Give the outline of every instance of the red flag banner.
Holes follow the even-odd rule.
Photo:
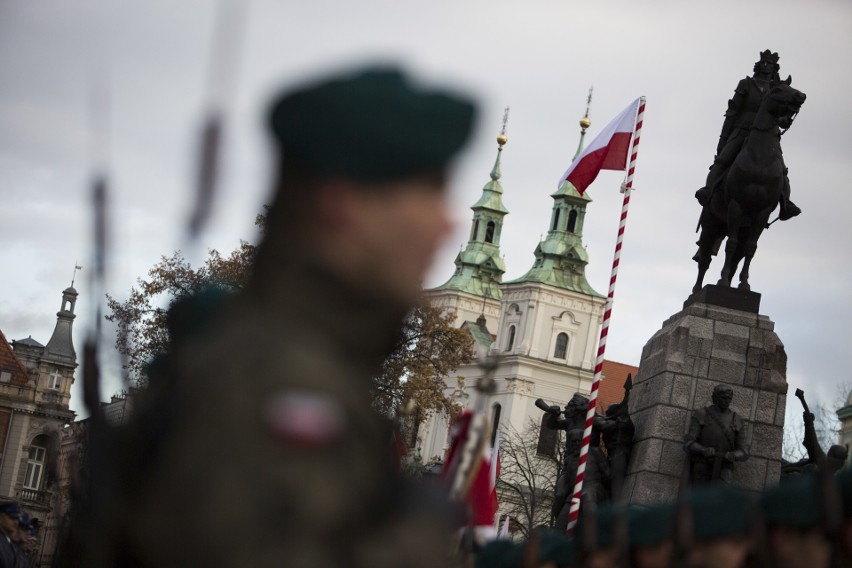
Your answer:
[[[571,164],[560,180],[559,184],[566,180],[574,185],[579,193],[583,194],[602,169],[613,170],[622,170],[626,169],[631,137],[634,129],[636,114],[640,99],[637,98],[603,129],[600,133]]]

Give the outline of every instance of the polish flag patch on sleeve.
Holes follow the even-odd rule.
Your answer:
[[[327,395],[316,391],[294,390],[287,390],[276,395],[267,402],[264,411],[265,423],[274,437],[286,443],[310,447],[319,447],[328,445],[340,439],[344,433],[345,419],[343,410],[337,402]]]

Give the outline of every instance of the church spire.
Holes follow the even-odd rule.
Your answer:
[[[582,232],[587,203],[592,202],[587,191],[581,195],[571,183],[564,179],[556,192],[551,195],[554,200],[548,233],[546,237],[539,243],[534,252],[536,260],[532,268],[523,276],[511,282],[538,282],[564,289],[597,296],[604,297],[591,288],[586,278],[585,267],[588,263],[588,255],[582,241]],[[586,130],[591,124],[589,113],[592,96],[592,88],[590,88],[584,117],[580,119],[580,139],[575,158],[583,151]]]
[[[72,285],[64,290],[60,310],[57,314],[57,322],[53,333],[44,350],[44,356],[58,361],[76,363],[76,353],[72,340],[72,329],[73,321],[76,317],[74,312],[78,293],[73,286],[74,279],[72,277]],[[75,275],[78,268],[75,263]]]
[[[502,201],[503,188],[500,182],[501,174],[501,158],[503,147],[508,143],[507,128],[509,107],[504,112],[502,129],[496,139],[498,146],[496,159],[490,174],[490,181],[483,186],[481,198],[471,207],[474,213],[471,223],[470,239],[464,250],[460,252],[455,261],[456,269],[450,280],[435,289],[442,290],[459,290],[483,297],[499,300],[502,296],[499,286],[505,267],[499,248],[503,219],[508,212]]]

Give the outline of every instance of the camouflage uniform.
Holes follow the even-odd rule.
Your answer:
[[[469,134],[474,111],[472,104],[453,96],[414,89],[397,70],[379,68],[348,76],[339,76],[297,90],[278,100],[270,120],[282,150],[282,168],[277,195],[267,219],[267,227],[248,287],[233,298],[204,294],[172,308],[172,349],[153,374],[149,401],[141,400],[133,427],[144,435],[128,438],[126,454],[141,472],[112,503],[111,554],[101,565],[234,567],[324,567],[447,566],[452,553],[450,521],[436,499],[419,499],[403,489],[395,468],[391,427],[371,408],[371,381],[397,338],[409,301],[382,290],[375,274],[350,274],[319,253],[329,252],[309,240],[314,237],[311,195],[329,196],[333,183],[343,183],[380,201],[395,193],[398,181],[442,172]],[[125,465],[124,479],[134,476]]]

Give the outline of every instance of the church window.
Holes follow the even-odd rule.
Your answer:
[[[58,390],[60,389],[61,379],[61,374],[55,370],[49,375],[48,386],[49,389]]]
[[[39,490],[43,474],[46,454],[46,448],[32,444],[29,449],[27,465],[23,487],[28,489]]]
[[[553,221],[552,228],[553,231],[557,230],[560,217],[560,213],[561,211],[560,209],[556,209],[554,215]]]
[[[506,351],[510,351],[513,349],[516,331],[516,327],[512,324],[509,328],[509,335],[507,343]]]
[[[473,231],[471,236],[471,240],[476,240],[478,236],[479,226],[479,220],[477,219],[474,224]]]
[[[493,243],[495,228],[495,224],[493,221],[489,221],[486,228],[485,238],[485,242],[489,243]]]
[[[537,446],[536,453],[541,456],[555,457],[558,440],[558,430],[549,428],[547,424],[548,417],[548,413],[544,413],[542,416],[538,441]]]
[[[567,231],[572,233],[575,232],[576,227],[577,215],[577,210],[571,210],[569,214],[568,224]]]
[[[563,332],[558,334],[556,341],[554,352],[554,358],[561,359],[566,359],[567,354],[568,340],[568,335]]]

